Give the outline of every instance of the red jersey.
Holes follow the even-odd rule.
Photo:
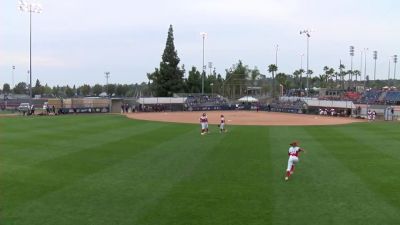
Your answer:
[[[293,156],[297,157],[299,156],[299,152],[303,150],[299,147],[298,146],[294,147],[293,146],[289,148],[288,154],[289,156]]]
[[[208,122],[208,118],[205,116],[201,116],[200,119],[200,123],[207,123]]]
[[[221,117],[221,122],[219,123],[224,124],[225,122],[225,118],[223,117]]]

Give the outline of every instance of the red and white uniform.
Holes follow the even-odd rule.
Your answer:
[[[223,117],[221,117],[220,122],[220,130],[224,130],[225,124],[225,118]]]
[[[297,164],[299,160],[299,153],[304,150],[301,149],[301,148],[296,145],[292,145],[289,149],[288,152],[289,157],[288,162],[288,164],[286,172],[286,179],[294,172],[295,164]]]
[[[208,130],[208,120],[207,116],[204,116],[204,115],[200,117],[200,121],[202,132],[204,132],[207,128]]]
[[[372,120],[372,113],[369,109],[367,113],[367,118],[369,121]]]

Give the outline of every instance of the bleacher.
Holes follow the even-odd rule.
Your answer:
[[[384,100],[386,104],[394,104],[396,105],[400,103],[400,92],[398,91],[387,91]]]
[[[304,109],[306,104],[305,102],[299,99],[298,100],[292,101],[289,100],[285,101],[275,101],[270,104],[270,107],[271,111],[280,112],[299,113],[303,112],[302,111],[302,109]]]
[[[351,101],[358,101],[361,97],[362,95],[360,93],[356,92],[349,91],[345,93],[342,100]]]
[[[383,91],[379,90],[371,90],[364,92],[360,99],[360,103],[367,104],[381,104],[380,99],[379,101],[381,94],[382,96]]]

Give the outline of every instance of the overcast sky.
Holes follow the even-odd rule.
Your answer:
[[[367,73],[373,75],[372,51],[378,50],[377,78],[387,79],[388,73],[389,56],[400,53],[400,30],[397,25],[400,20],[400,1],[390,0],[337,0],[333,1],[311,0],[168,0],[149,0],[145,1],[129,0],[74,0],[60,1],[40,0],[44,13],[32,15],[32,68],[33,82],[38,78],[42,84],[59,85],[106,84],[104,72],[111,71],[109,83],[133,83],[147,81],[146,74],[159,65],[166,40],[169,25],[173,24],[176,50],[187,71],[194,65],[200,70],[202,66],[202,39],[200,32],[208,32],[205,42],[205,62],[212,62],[218,72],[225,76],[224,70],[241,60],[251,68],[258,67],[262,74],[267,74],[267,65],[275,63],[275,47],[278,43],[278,67],[280,72],[291,73],[300,67],[302,53],[306,53],[306,37],[299,34],[300,30],[311,29],[309,68],[314,71],[314,75],[322,73],[323,66],[338,67],[340,59],[350,69],[349,45],[355,46],[354,68],[359,69],[361,62],[361,50],[367,47]],[[0,7],[0,86],[4,83],[12,84],[12,65],[16,67],[14,77],[15,83],[28,80],[29,58],[29,13],[18,11],[16,0],[1,0]],[[303,68],[306,64],[306,54],[303,58]]]

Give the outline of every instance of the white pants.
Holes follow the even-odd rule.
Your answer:
[[[222,123],[220,125],[220,129],[223,130],[224,129],[224,125],[226,124]]]
[[[294,156],[290,156],[288,162],[287,172],[288,171],[290,171],[292,167],[292,165],[293,165],[297,164],[299,160],[298,157]]]
[[[208,123],[201,123],[201,129],[204,130],[208,128]]]

